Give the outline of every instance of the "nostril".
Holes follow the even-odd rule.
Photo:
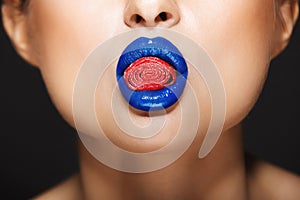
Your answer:
[[[173,16],[171,13],[167,12],[156,12],[160,14],[154,15],[143,15],[135,13],[136,14],[131,15],[127,22],[126,20],[125,23],[129,26],[133,26],[131,27],[138,26],[150,26],[152,27],[158,24],[160,24],[160,26],[163,26],[163,24],[169,24],[173,22]],[[151,17],[154,16],[155,16],[155,18]]]
[[[143,19],[140,15],[136,14],[135,17],[135,21],[136,23],[140,23]]]
[[[159,14],[159,18],[163,21],[166,21],[167,19],[167,13],[166,12],[162,12]]]
[[[146,27],[171,27],[177,25],[180,21],[181,16],[179,11],[181,11],[177,5],[177,1],[175,0],[126,0],[126,3],[124,3],[123,11],[123,23],[127,26],[131,28]]]
[[[169,13],[165,12],[161,12],[155,19],[155,22],[162,22],[167,21],[167,20],[172,18],[172,15]]]

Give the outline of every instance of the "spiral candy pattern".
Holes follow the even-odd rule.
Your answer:
[[[169,86],[173,84],[176,80],[176,71],[171,65],[164,61],[156,57],[144,57],[139,59],[134,62],[125,70],[124,74],[124,78],[128,87],[133,91],[150,90],[158,90]]]

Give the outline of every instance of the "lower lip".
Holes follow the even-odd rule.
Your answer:
[[[142,48],[138,48],[138,51],[142,51],[146,52],[145,55],[134,58],[129,57],[134,61],[127,66],[122,66],[122,55],[117,66],[117,76],[119,89],[126,100],[131,106],[139,110],[146,111],[157,111],[165,109],[176,103],[182,94],[186,83],[187,73],[187,69],[185,61],[177,48],[170,42],[162,38],[158,38],[159,44],[155,46],[160,46],[158,51],[151,45],[145,47],[142,43]],[[166,46],[171,46],[172,50],[176,49],[175,53],[179,60],[177,63],[184,63],[186,69],[183,73],[179,72],[175,65],[177,60],[175,59],[174,65],[171,63],[164,60],[166,54],[157,53],[157,55],[149,52],[154,52],[154,48],[157,52],[171,52],[166,49],[162,49],[164,41]],[[136,45],[140,40],[144,42],[148,40],[154,41],[155,45],[156,38],[152,39],[144,38],[139,38],[128,46],[127,49],[132,44]],[[147,44],[153,44],[151,43],[147,42]]]

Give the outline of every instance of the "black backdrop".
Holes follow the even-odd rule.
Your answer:
[[[78,170],[76,146],[76,134],[62,119],[51,103],[38,70],[28,65],[17,56],[3,31],[2,24],[0,24],[0,102],[1,123],[0,138],[0,199],[26,199],[43,191],[74,173]],[[281,55],[272,62],[269,75],[263,92],[258,102],[244,123],[245,134],[245,148],[246,152],[283,167],[295,173],[300,174],[300,132],[298,128],[300,121],[299,88],[300,64],[300,24],[298,23],[290,45]]]

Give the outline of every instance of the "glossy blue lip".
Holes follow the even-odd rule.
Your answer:
[[[188,75],[188,70],[186,62],[179,50],[172,43],[166,39],[161,37],[151,38],[140,37],[128,45],[125,49],[120,57],[117,65],[116,74],[117,79],[119,88],[122,94],[129,104],[133,107],[139,110],[146,111],[156,111],[165,109],[173,105],[179,99],[182,94],[186,84],[186,80]],[[165,88],[158,90],[152,90],[134,91],[129,88],[126,83],[123,76],[124,72],[129,65],[135,61],[143,57],[147,57],[150,56],[157,57],[167,62],[175,68],[177,72],[177,77],[175,83]]]

